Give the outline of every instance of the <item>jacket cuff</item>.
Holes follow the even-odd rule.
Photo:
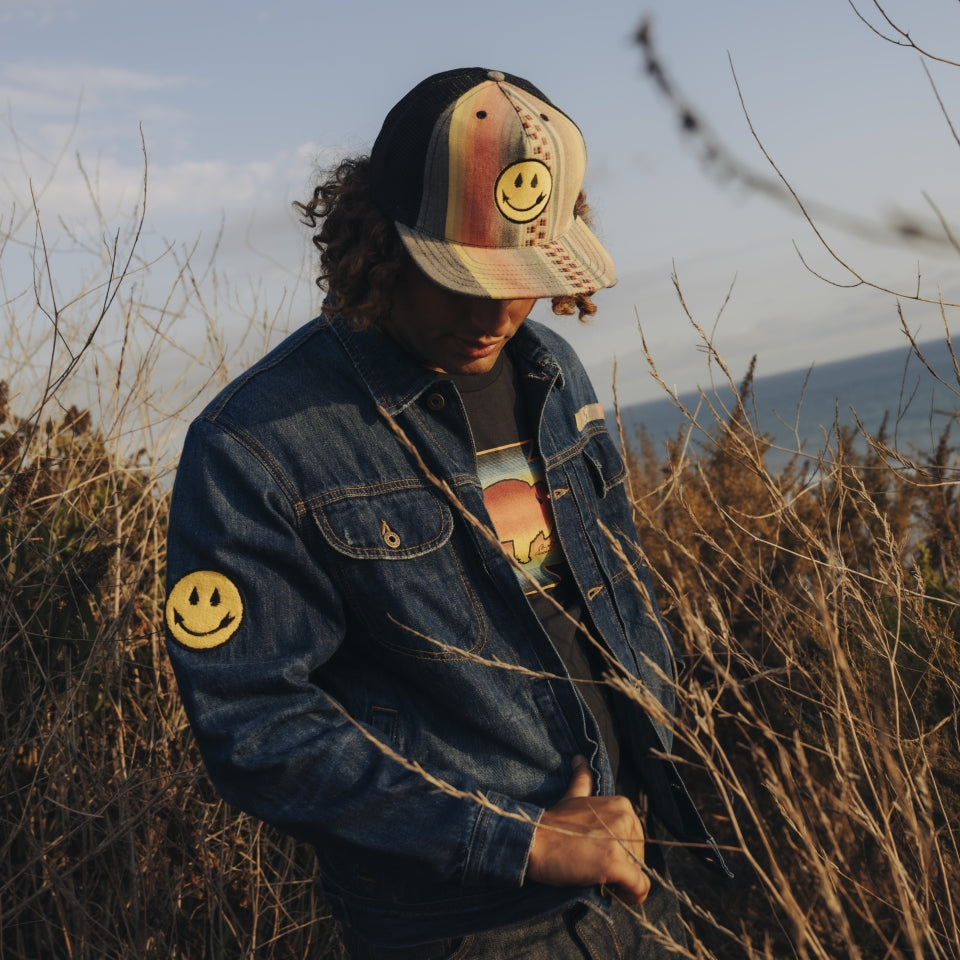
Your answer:
[[[480,883],[504,883],[519,887],[524,882],[535,829],[544,812],[543,808],[532,804],[519,802],[498,793],[485,792],[486,798],[495,809],[485,806],[479,807],[463,873],[463,884]]]

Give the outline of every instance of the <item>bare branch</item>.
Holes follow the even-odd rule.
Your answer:
[[[897,37],[889,37],[876,28],[873,24],[862,15],[855,5],[852,0],[847,1],[857,16],[874,34],[893,45],[914,50],[926,59],[952,66],[960,66],[960,62],[939,56],[919,46],[911,37],[909,31],[902,28],[888,15],[883,7],[877,0],[873,0],[873,4],[887,25],[893,30]]]
[[[940,95],[939,91],[925,62],[921,61],[921,64],[925,72],[933,90],[935,96],[950,130],[955,142],[960,146],[960,139],[954,126],[951,118],[946,108]]]
[[[655,48],[651,19],[645,18],[634,36],[643,53],[643,69],[673,108],[682,134],[698,143],[704,169],[722,185],[736,183],[750,191],[760,194],[788,209],[796,210],[797,196],[777,170],[778,177],[769,177],[753,169],[738,158],[711,129],[700,113],[685,99],[669,76]],[[905,241],[924,243],[935,248],[943,248],[949,242],[935,224],[914,219],[898,219],[885,223],[867,219],[839,209],[835,205],[806,200],[805,207],[807,218],[830,224],[850,234],[875,242],[900,245]]]

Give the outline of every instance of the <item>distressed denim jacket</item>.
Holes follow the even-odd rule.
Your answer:
[[[595,722],[530,606],[513,566],[490,530],[465,413],[453,382],[412,362],[381,333],[323,316],[303,327],[222,392],[189,429],[174,487],[168,543],[168,645],[190,722],[213,783],[228,801],[316,847],[324,893],[339,916],[373,944],[403,945],[458,936],[536,916],[579,898],[601,899],[597,889],[548,888],[524,877],[538,817],[565,794],[575,754],[589,758],[598,793],[613,793],[613,774]],[[612,441],[585,372],[569,346],[548,328],[528,319],[508,346],[535,422],[557,531],[592,633],[620,665],[619,673],[648,705],[623,721],[622,738],[639,769],[651,806],[676,837],[707,847],[707,861],[724,866],[672,763],[650,753],[669,751],[674,677],[673,652],[637,554],[621,456]]]

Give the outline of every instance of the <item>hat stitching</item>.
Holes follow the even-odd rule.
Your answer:
[[[511,104],[514,108],[523,128],[528,134],[535,156],[543,162],[554,172],[550,163],[553,159],[549,138],[545,135],[545,131],[537,118],[533,116],[531,112],[510,98]],[[547,238],[547,216],[541,216],[527,226],[526,235],[523,246],[528,247],[538,246],[539,242]],[[547,209],[554,200],[552,195],[547,204]]]
[[[582,288],[587,288],[591,286],[588,276],[575,262],[569,253],[557,250],[555,247],[549,246],[544,249],[546,254],[554,263],[564,276],[577,284]]]

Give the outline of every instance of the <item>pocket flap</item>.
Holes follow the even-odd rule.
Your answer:
[[[412,486],[381,485],[339,490],[312,504],[314,516],[323,536],[339,552],[356,559],[407,559],[427,554],[449,541],[453,528],[452,513],[437,493],[419,484]]]
[[[602,499],[614,487],[625,481],[626,471],[623,459],[608,433],[605,430],[594,435],[587,443],[583,451],[583,455],[588,464],[598,494]]]

